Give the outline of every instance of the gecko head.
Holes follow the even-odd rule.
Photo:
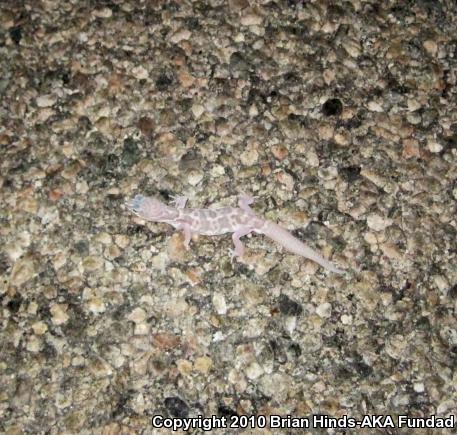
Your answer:
[[[169,208],[164,204],[155,198],[151,197],[146,197],[142,195],[136,195],[133,199],[125,204],[129,209],[140,217],[147,220],[155,221],[159,221],[166,220],[169,216]]]

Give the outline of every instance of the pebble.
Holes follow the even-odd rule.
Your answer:
[[[127,248],[130,244],[130,238],[127,236],[123,234],[118,234],[114,236],[114,242],[122,249],[123,249]],[[109,243],[110,242],[106,243],[107,238],[104,243],[109,244]]]
[[[258,162],[259,154],[257,150],[253,148],[250,148],[243,151],[240,156],[241,163],[246,166],[251,166]]]
[[[47,332],[48,328],[46,324],[42,321],[36,321],[32,326],[32,328],[35,334],[38,335],[43,335]]]
[[[261,376],[264,372],[264,371],[260,365],[255,361],[254,361],[246,367],[245,372],[246,376],[251,380],[254,380]]]
[[[39,352],[43,348],[43,344],[42,340],[38,337],[34,335],[31,335],[28,339],[27,341],[26,348],[29,352],[33,352],[34,353]]]
[[[203,374],[208,374],[210,371],[213,364],[211,357],[203,356],[201,357],[197,357],[194,362],[194,366],[195,370]]]
[[[256,26],[260,25],[263,21],[262,17],[254,13],[248,13],[244,15],[242,15],[240,20],[241,24],[245,26]]]
[[[335,179],[338,175],[338,171],[337,167],[333,166],[332,166],[324,168],[320,168],[318,171],[319,178],[320,178],[327,181]]]
[[[382,231],[384,230],[392,224],[392,219],[386,218],[384,216],[374,213],[372,213],[367,216],[367,224],[369,228],[375,231]]]
[[[219,315],[225,315],[227,312],[227,307],[225,298],[223,294],[218,292],[213,294],[213,298],[212,299],[213,305],[216,311]]]
[[[24,284],[30,280],[38,274],[37,265],[35,259],[33,255],[25,255],[24,257],[20,258],[15,262],[11,272],[10,283],[15,286],[20,286]]]
[[[346,325],[351,325],[353,322],[353,316],[351,315],[343,314],[340,319],[343,324]]]
[[[432,40],[426,40],[423,42],[423,46],[429,55],[433,57],[436,57],[438,49],[438,45],[437,45],[436,41]]]
[[[196,186],[203,180],[204,176],[203,172],[192,170],[188,175],[187,179],[188,183],[192,186]]]
[[[287,191],[293,191],[295,182],[292,176],[284,171],[279,171],[276,173],[276,177],[277,181],[283,185]]]
[[[434,140],[429,140],[427,143],[427,148],[430,152],[434,153],[438,153],[442,151],[443,149],[443,147],[438,141]]]
[[[65,323],[69,320],[69,317],[67,313],[68,306],[65,304],[54,304],[50,306],[50,310],[52,317],[51,319],[54,325],[61,325]]]
[[[127,319],[135,323],[140,323],[144,322],[147,316],[146,312],[141,308],[137,307],[128,315]]]
[[[177,318],[184,314],[189,312],[189,305],[184,298],[174,298],[169,300],[164,303],[163,307],[165,314],[172,318]]]
[[[412,158],[414,157],[419,158],[420,156],[420,152],[419,143],[416,139],[408,138],[403,140],[403,151],[402,153],[403,157],[408,158]]]
[[[341,146],[346,146],[350,144],[351,139],[350,135],[346,132],[339,132],[334,135],[334,139],[335,143]]]
[[[150,331],[150,326],[147,322],[144,322],[140,323],[136,323],[134,329],[134,334],[139,336],[142,335],[149,335]]]
[[[105,8],[97,9],[96,9],[92,11],[92,15],[95,17],[100,18],[108,18],[112,17],[113,13],[112,9],[108,7]]]
[[[191,108],[191,109],[193,116],[198,120],[205,111],[205,107],[200,104],[194,104]]]
[[[225,168],[221,165],[216,165],[211,168],[211,175],[214,177],[219,177],[225,175]]]
[[[317,154],[314,149],[311,149],[306,152],[305,158],[307,165],[308,165],[313,168],[318,168],[320,164],[319,158]]]
[[[143,116],[138,121],[137,126],[143,135],[147,137],[151,137],[154,131],[155,127],[155,123],[153,119],[151,117]]]
[[[142,66],[139,66],[132,68],[132,73],[135,78],[139,80],[144,80],[149,78],[149,73],[147,69]]]
[[[151,265],[153,269],[160,270],[164,270],[169,262],[169,258],[166,252],[159,252],[159,254],[153,256],[151,261]],[[175,255],[174,255],[170,254],[170,258],[179,258]],[[141,267],[141,270],[146,269],[143,267]],[[178,251],[183,253],[183,250]],[[176,233],[178,237],[180,235]],[[181,240],[181,244],[182,246],[182,242]]]
[[[274,145],[271,149],[272,153],[275,157],[276,158],[281,161],[288,157],[288,149],[283,145]]]
[[[26,197],[23,197],[18,203],[18,207],[19,209],[31,214],[37,214],[38,210],[38,201],[34,198],[30,196]]]
[[[87,300],[86,305],[88,310],[94,314],[100,314],[104,312],[105,312],[106,308],[105,304],[102,298],[97,296],[94,296]]]
[[[289,386],[291,381],[289,375],[281,373],[274,373],[272,374],[267,374],[262,376],[258,385],[259,388],[262,393],[269,397],[273,397],[274,395],[276,401],[281,402],[285,399],[289,390]]]
[[[385,242],[380,245],[380,247],[384,255],[390,259],[399,260],[401,259],[403,255],[402,253],[393,242]]]
[[[331,304],[327,302],[321,304],[316,307],[316,313],[319,317],[324,318],[328,318],[331,316],[332,308]]]
[[[379,101],[370,101],[367,106],[370,111],[380,113],[385,111]]]
[[[188,40],[190,39],[192,34],[189,30],[185,29],[181,29],[173,34],[170,39],[171,42],[175,44],[177,44],[182,41],[184,40]]]
[[[193,366],[191,362],[187,360],[183,359],[180,359],[176,361],[176,365],[178,370],[180,374],[184,376],[188,376],[192,373],[193,369]]]
[[[83,267],[85,271],[89,272],[98,270],[103,268],[104,264],[104,262],[102,258],[94,256],[88,256],[83,259],[82,264]]]
[[[416,99],[412,98],[408,98],[407,103],[408,110],[412,112],[419,110],[421,107],[421,103]]]
[[[41,108],[45,108],[53,106],[56,102],[57,100],[55,95],[47,94],[49,95],[42,95],[36,98],[36,102],[37,106]]]
[[[359,42],[354,39],[347,39],[343,44],[344,49],[348,52],[348,54],[354,58],[357,58],[361,53],[361,46]]]
[[[389,338],[386,343],[385,348],[386,353],[393,359],[400,359],[404,354],[407,348],[408,344],[407,340],[400,334],[396,334]]]
[[[165,332],[160,333],[154,333],[151,337],[151,341],[154,346],[160,349],[165,350],[171,349],[176,347],[182,342],[179,336]]]
[[[95,377],[101,379],[109,377],[113,374],[113,370],[111,366],[105,361],[101,358],[96,356],[89,362],[88,368],[92,373]]]

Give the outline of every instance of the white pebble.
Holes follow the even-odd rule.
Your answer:
[[[442,151],[443,147],[441,144],[434,140],[431,140],[427,142],[427,147],[430,152],[434,153],[438,153]]]
[[[316,315],[317,313],[319,317],[324,318],[329,318],[331,315],[332,307],[330,303],[326,302],[321,304],[316,308]]]
[[[374,230],[375,231],[381,231],[383,230],[392,224],[392,220],[388,218],[384,218],[383,216],[373,213],[367,216],[367,224],[369,228]]]
[[[56,103],[56,99],[55,96],[51,95],[42,95],[38,97],[37,96],[36,102],[37,106],[41,108],[54,106],[53,105]]]
[[[215,293],[212,299],[213,305],[217,313],[221,315],[225,315],[227,313],[227,309],[226,302],[224,295],[220,293]]]

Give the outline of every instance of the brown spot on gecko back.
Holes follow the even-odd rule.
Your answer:
[[[235,231],[241,226],[251,226],[255,222],[255,217],[248,213],[238,208],[230,207],[225,207],[218,209],[189,209],[181,211],[183,218],[189,222],[192,232],[208,235],[217,235]]]
[[[209,216],[210,219],[214,219],[216,218],[218,214],[216,210],[208,209],[207,212]]]
[[[252,217],[247,215],[246,213],[239,213],[233,217],[234,221],[238,224],[244,225],[250,223],[248,222],[252,221]]]
[[[222,228],[229,228],[230,226],[230,217],[228,216],[219,216],[217,219],[218,226]]]

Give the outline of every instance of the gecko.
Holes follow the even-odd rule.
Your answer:
[[[184,196],[178,196],[173,199],[172,206],[167,205],[153,197],[149,197],[139,194],[126,204],[127,208],[141,218],[149,221],[166,223],[172,225],[175,229],[183,231],[185,248],[188,249],[193,234],[208,235],[219,235],[227,233],[232,233],[234,249],[230,251],[231,258],[243,256],[245,248],[240,239],[252,232],[264,235],[281,245],[286,250],[314,261],[329,271],[339,274],[344,272],[311,248],[295,237],[288,231],[275,223],[258,216],[250,206],[254,201],[253,197],[246,195],[239,196],[238,207],[206,208],[185,208],[188,198]]]

